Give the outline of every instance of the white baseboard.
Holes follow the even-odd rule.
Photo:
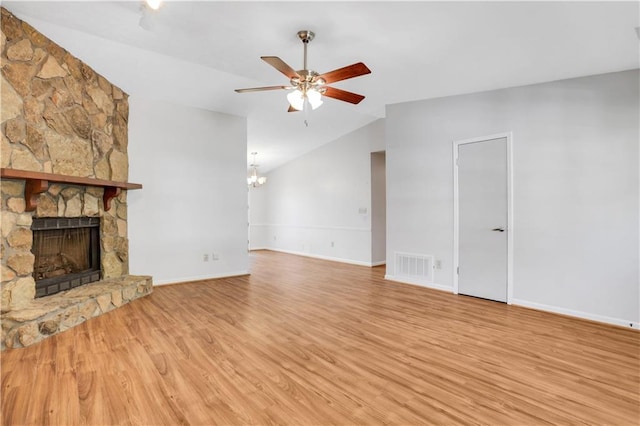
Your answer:
[[[570,316],[595,321],[635,329],[640,329],[640,323],[635,321],[616,318],[595,314],[563,308],[519,299],[512,299],[512,304],[538,310]]]
[[[386,265],[386,261],[380,261],[378,262],[372,262],[371,265],[373,267],[379,266]]]
[[[158,286],[176,284],[180,284],[188,282],[196,281],[200,281],[212,279],[228,278],[240,276],[250,275],[249,271],[244,271],[240,272],[231,272],[219,274],[185,277],[156,281],[154,279],[153,285]]]
[[[453,293],[453,288],[450,286],[441,285],[436,283],[430,283],[422,281],[417,280],[413,280],[409,278],[403,277],[397,277],[390,275],[385,275],[384,279],[388,280],[408,284],[429,288],[450,293]]]
[[[251,252],[252,251],[267,250],[271,250],[267,247],[252,247],[248,250]]]
[[[367,262],[348,259],[320,255],[302,252],[287,250],[272,248],[266,248],[266,250],[301,256],[331,261],[350,264],[361,266],[365,266],[370,267],[374,266],[371,262]]]

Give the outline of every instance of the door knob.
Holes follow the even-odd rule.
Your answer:
[[[506,230],[503,228],[495,228],[493,229],[492,230],[492,231],[503,232]]]

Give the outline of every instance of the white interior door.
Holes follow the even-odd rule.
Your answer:
[[[457,156],[458,210],[458,293],[504,302],[507,302],[508,259],[508,160],[507,137],[459,144]]]

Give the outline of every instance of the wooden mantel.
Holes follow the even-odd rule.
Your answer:
[[[120,182],[84,177],[69,176],[63,175],[22,170],[2,168],[0,170],[0,177],[8,179],[23,179],[26,181],[25,188],[25,194],[26,211],[31,211],[36,210],[38,195],[48,190],[50,183],[63,183],[77,185],[100,187],[104,188],[103,202],[105,210],[109,210],[111,201],[115,197],[119,195],[122,189],[133,190],[142,188],[141,184],[125,182]]]

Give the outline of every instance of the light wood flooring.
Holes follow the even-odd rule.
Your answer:
[[[640,332],[383,280],[384,268],[367,268],[264,251],[251,253],[252,276],[156,287],[153,294],[30,347],[2,352],[2,425],[86,424],[195,425],[269,424],[310,425],[343,424],[576,424],[638,425],[640,418]]]

